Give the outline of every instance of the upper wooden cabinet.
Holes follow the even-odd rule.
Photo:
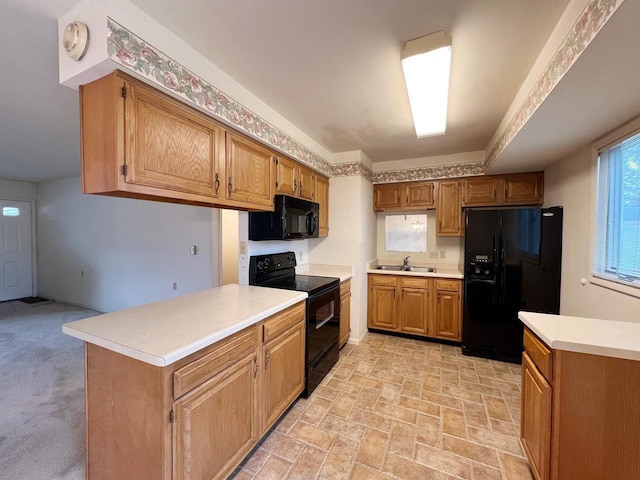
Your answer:
[[[435,186],[434,182],[412,182],[408,183],[378,184],[374,185],[374,211],[395,210],[422,210],[434,207],[434,192]]]
[[[226,136],[226,198],[233,206],[261,206],[273,209],[275,165],[273,153],[268,149],[242,136],[227,131]]]
[[[300,173],[299,180],[300,187],[299,188],[299,197],[311,201],[315,201],[316,181],[316,177],[314,171],[307,167],[300,165],[299,168]]]
[[[315,175],[315,200],[319,205],[319,236],[324,237],[328,236],[329,230],[329,223],[328,219],[329,215],[329,179],[319,175]]]
[[[286,157],[279,156],[275,158],[276,164],[276,183],[275,187],[278,194],[294,196],[298,196],[299,180],[299,164],[296,162]]]
[[[80,87],[82,176],[83,192],[206,205],[214,204],[220,195],[224,150],[223,129],[207,117],[122,72],[116,71],[100,79]]]
[[[462,236],[464,233],[463,229],[460,188],[461,184],[460,180],[438,181],[438,200],[436,206],[436,235],[443,236]]]
[[[506,175],[502,177],[503,186],[502,191],[503,196],[501,200],[504,204],[515,205],[530,205],[543,203],[544,177],[543,172],[533,172],[520,174]]]
[[[481,206],[526,205],[539,205],[543,203],[543,189],[544,179],[543,172],[528,173],[493,176],[469,177],[462,180],[462,207]]]

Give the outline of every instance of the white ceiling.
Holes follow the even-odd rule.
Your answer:
[[[485,149],[569,0],[363,0],[131,0],[135,4],[179,36],[331,152],[361,150],[376,162],[451,154]],[[0,62],[0,178],[34,182],[79,175],[79,137],[77,92],[57,84],[57,19],[81,0],[0,0]],[[581,61],[575,66],[494,165],[497,170],[537,169],[545,163],[525,160],[554,158],[603,133],[640,111],[636,69],[628,70],[623,63],[639,58],[640,44],[632,26],[638,24],[639,1],[627,0],[606,28],[614,32],[600,34]],[[447,134],[416,140],[403,81],[399,55],[405,41],[443,29],[453,37],[452,77]],[[609,95],[616,105],[615,112],[598,102],[602,121],[590,122],[594,110],[586,107],[571,115],[564,108],[593,101],[587,96],[611,86],[611,77],[593,86],[591,80],[594,62],[608,58],[612,71],[625,76],[624,87]],[[624,45],[624,55],[606,54],[620,45]],[[576,116],[583,124],[577,133],[572,126]],[[557,142],[559,136],[570,141]]]

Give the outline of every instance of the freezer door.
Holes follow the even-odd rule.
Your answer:
[[[495,350],[495,326],[498,313],[496,268],[497,252],[499,236],[500,216],[499,210],[478,210],[472,209],[467,211],[467,221],[465,233],[465,268],[462,346],[465,353],[490,354]]]

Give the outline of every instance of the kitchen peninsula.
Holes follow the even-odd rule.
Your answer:
[[[522,380],[521,441],[536,480],[586,478],[636,479],[640,477],[640,346],[640,327],[638,323],[535,313],[521,311],[518,316],[525,326]]]
[[[251,286],[226,285],[196,293],[65,324],[63,333],[85,340],[87,433],[87,478],[92,480],[104,478],[171,479],[226,478],[299,395],[304,387],[305,293],[293,291]]]

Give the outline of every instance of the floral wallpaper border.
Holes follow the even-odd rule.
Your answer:
[[[336,177],[349,176],[362,176],[368,180],[368,181],[373,182],[374,175],[372,170],[362,162],[347,162],[333,165],[332,176]]]
[[[262,141],[325,174],[331,175],[334,167],[327,161],[265,120],[149,44],[109,17],[107,17],[107,52],[110,59],[127,69],[139,74],[163,88],[179,96],[209,114]]]
[[[479,162],[474,162],[458,164],[442,165],[393,171],[375,172],[373,180],[374,184],[436,179],[443,178],[449,178],[482,175],[486,172],[484,160]]]
[[[569,33],[537,81],[533,88],[485,159],[485,169],[492,165],[554,88],[569,69],[595,37],[624,0],[592,0],[585,8],[582,14]]]

